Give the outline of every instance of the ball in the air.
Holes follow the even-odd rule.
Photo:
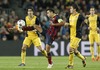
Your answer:
[[[25,21],[21,19],[17,21],[18,26],[25,26]]]
[[[23,26],[25,26],[25,21],[21,19],[17,21],[18,30],[21,31]]]

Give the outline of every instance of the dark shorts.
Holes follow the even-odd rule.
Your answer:
[[[51,46],[54,40],[52,38],[47,32],[46,34],[46,38],[45,43]]]

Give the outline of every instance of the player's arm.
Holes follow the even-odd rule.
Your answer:
[[[100,17],[98,15],[97,20],[97,31],[100,32]]]
[[[84,22],[85,18],[82,14],[80,14],[77,21],[78,22],[77,26],[79,27],[83,27],[82,26]]]
[[[88,26],[88,30],[91,30],[93,28],[89,27],[89,15],[86,15],[85,18],[84,23]]]
[[[64,21],[62,19],[58,19],[58,24],[55,24],[51,22],[50,23],[51,26],[63,26],[64,25]]]
[[[89,21],[89,19],[88,21],[89,15],[86,15],[85,18],[84,22],[86,22],[84,23],[88,25]]]
[[[66,27],[70,27],[71,25],[67,22],[63,25]]]
[[[23,26],[22,29],[24,31],[31,31],[35,29],[40,32],[42,32],[42,28],[39,26],[39,22],[40,23],[38,18],[36,18],[35,25],[31,26]]]
[[[66,27],[71,27],[71,25],[69,23],[69,17],[71,16],[68,16],[66,20],[66,23],[63,25]]]
[[[64,25],[64,21],[57,15],[56,17],[56,21],[59,23],[55,24],[52,22],[50,22],[50,25],[53,26],[63,26]]]

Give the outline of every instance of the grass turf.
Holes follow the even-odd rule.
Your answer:
[[[20,57],[13,56],[15,57],[8,56],[2,57],[4,56],[0,56],[0,70],[48,70],[47,67],[48,63],[47,65],[47,59],[45,57],[39,56],[35,57],[31,57],[27,56],[26,59],[26,66],[22,67],[18,66],[21,62],[21,61]],[[98,61],[92,62],[90,57],[87,57],[87,61],[86,59],[87,63],[87,66],[85,67],[82,66],[82,64],[81,60],[76,57],[74,59],[74,69],[72,69],[73,70],[100,70],[100,61]],[[66,65],[67,67],[68,61],[68,56],[65,57],[65,56],[61,57],[53,57],[53,63],[54,65],[52,69],[48,69],[51,70],[71,70],[71,69],[65,69]]]

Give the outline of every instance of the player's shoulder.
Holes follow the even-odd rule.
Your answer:
[[[78,13],[79,18],[85,18],[83,14],[82,13]]]
[[[98,16],[96,13],[95,16]]]
[[[36,14],[35,16],[34,14],[33,18],[37,18]],[[24,17],[27,19],[28,19],[28,16]]]
[[[28,19],[28,16],[26,16],[25,19]]]
[[[53,19],[57,20],[59,17],[60,16],[56,14],[53,18]]]
[[[34,14],[34,18],[37,18],[36,14],[35,16]]]
[[[82,13],[78,13],[79,16],[82,17],[83,17],[83,14]]]

